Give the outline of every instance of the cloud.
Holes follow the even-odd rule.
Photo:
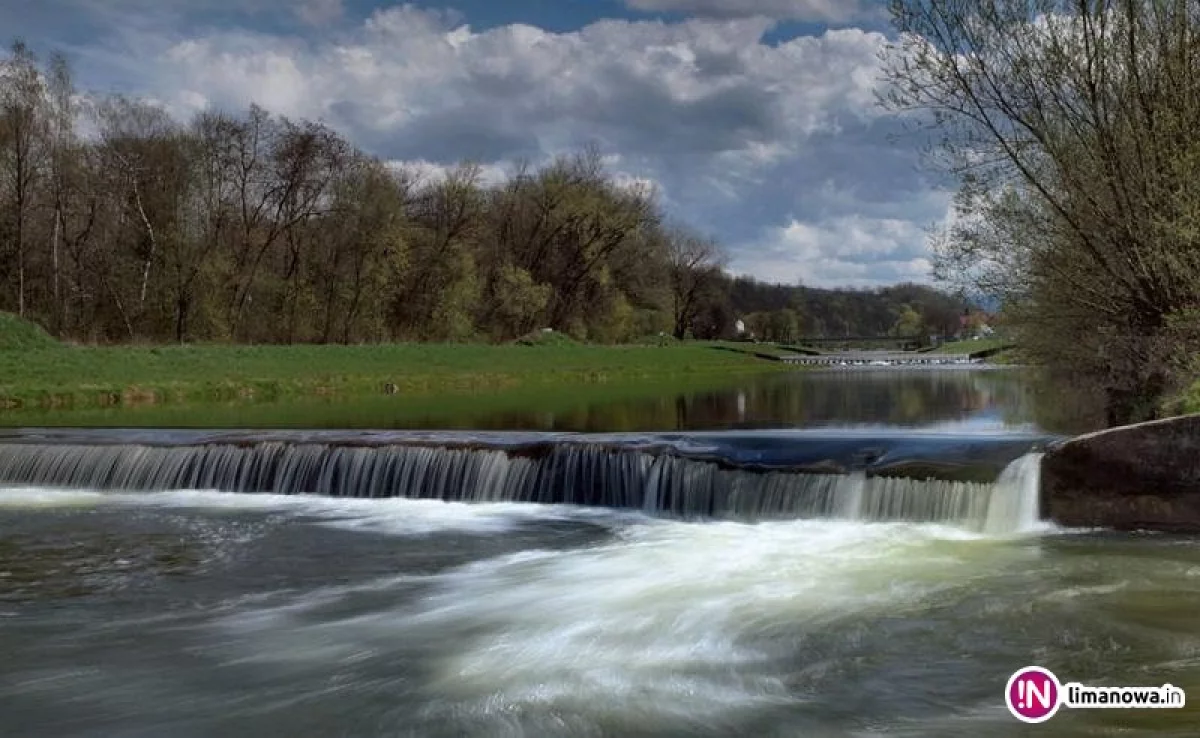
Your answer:
[[[453,172],[458,168],[459,164],[447,164],[421,159],[412,160],[391,160],[386,163],[394,171],[407,173],[420,183],[425,184],[431,184],[443,182]],[[477,181],[484,186],[494,186],[504,183],[513,172],[513,167],[510,163],[478,165]]]
[[[256,99],[287,114],[339,118],[356,129],[386,134],[391,140],[426,139],[449,126],[447,140],[477,138],[485,126],[517,149],[533,138],[543,146],[575,145],[585,138],[598,139],[625,153],[672,152],[706,154],[741,152],[752,158],[775,146],[797,144],[816,131],[836,129],[840,117],[873,117],[876,56],[884,37],[852,29],[799,38],[772,47],[760,42],[770,23],[758,18],[721,21],[691,20],[675,24],[602,21],[571,33],[549,33],[531,26],[513,25],[476,32],[446,16],[406,6],[374,14],[352,39],[302,44],[287,37],[248,33],[214,33],[177,42],[157,60],[146,83],[161,94],[197,93],[224,104],[241,105]],[[405,137],[405,129],[425,126],[429,132]]]
[[[457,14],[405,5],[377,11],[356,26],[303,38],[260,30],[123,30],[87,52],[88,75],[117,80],[185,116],[207,104],[240,109],[254,101],[277,113],[326,121],[360,146],[389,161],[416,162],[423,171],[436,172],[467,158],[495,171],[518,158],[537,164],[590,143],[599,147],[622,182],[654,184],[671,214],[727,242],[733,267],[769,279],[866,282],[918,276],[925,222],[943,217],[925,198],[934,188],[915,172],[912,149],[892,147],[885,139],[895,122],[874,104],[884,35],[852,27],[767,43],[774,21],[765,17],[690,18],[679,22],[602,20],[570,32],[552,32],[520,23],[476,31]],[[822,8],[822,3],[746,3],[756,7]],[[317,2],[327,13],[341,4]]]
[[[769,228],[758,242],[742,249],[732,265],[733,270],[754,275],[771,274],[776,281],[823,287],[840,286],[872,287],[901,282],[929,283],[932,265],[927,243],[929,226],[947,222],[951,215],[952,194],[948,191],[933,190],[907,205],[928,216],[928,220],[865,214],[844,214],[804,221],[794,219],[785,225]],[[846,195],[826,189],[824,195],[835,200]]]
[[[694,16],[725,18],[757,16],[780,20],[841,23],[870,14],[873,9],[868,9],[869,0],[815,0],[625,0],[625,5],[631,9],[646,12],[674,12]]]
[[[341,19],[345,11],[341,0],[302,0],[295,9],[296,15],[302,22],[314,27],[320,27]]]

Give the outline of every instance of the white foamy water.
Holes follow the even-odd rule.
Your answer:
[[[0,508],[19,509],[23,508],[70,507],[81,507],[107,503],[109,497],[104,493],[86,490],[67,490],[36,487],[0,487]]]
[[[412,587],[413,579],[377,581],[361,587],[317,592],[284,605],[244,612],[223,622],[232,658],[271,664],[341,664],[415,644],[439,644],[432,661],[425,718],[435,722],[441,712],[480,721],[502,735],[506,719],[529,710],[569,712],[593,726],[619,719],[646,729],[696,720],[710,726],[747,711],[802,704],[806,698],[790,687],[777,661],[795,655],[778,649],[777,633],[812,633],[878,617],[918,613],[932,600],[951,596],[966,583],[1037,555],[1026,546],[953,527],[897,523],[869,524],[834,521],[801,521],[755,524],[650,521],[617,527],[614,539],[601,545],[566,551],[531,550],[485,560],[424,579],[416,603],[335,619],[305,616],[305,610],[327,609],[333,601],[393,586]]]
[[[1019,458],[1008,465],[995,483],[995,492],[991,495],[983,527],[984,532],[993,534],[1034,532],[1039,529],[1040,483],[1040,466],[1043,453],[1030,453]]]
[[[1036,456],[1010,466],[980,507],[971,487],[927,486],[955,508],[970,510],[955,523],[869,522],[852,516],[904,510],[920,487],[872,488],[865,479],[847,479],[836,518],[766,522],[688,522],[616,510],[564,506],[235,494],[198,490],[132,494],[0,488],[7,506],[103,505],[123,515],[98,516],[100,550],[109,545],[106,528],[136,508],[171,512],[137,520],[140,527],[167,520],[172,535],[141,538],[157,551],[182,530],[208,549],[286,521],[259,549],[238,549],[216,566],[182,569],[143,585],[146,598],[169,586],[188,586],[185,606],[164,614],[156,600],[137,613],[100,614],[88,632],[95,651],[46,664],[48,649],[31,639],[12,693],[31,706],[68,698],[102,716],[118,710],[130,734],[144,726],[182,725],[196,735],[329,734],[344,732],[441,736],[806,735],[1009,735],[1013,724],[999,700],[996,683],[1040,649],[1069,650],[1081,679],[1101,674],[1095,667],[1120,657],[1127,622],[1101,632],[1101,605],[1116,597],[1135,607],[1140,590],[1165,593],[1191,577],[1193,564],[1132,557],[1117,577],[1108,563],[1069,553],[1070,539],[1044,539],[1037,521]],[[1176,649],[1154,663],[1191,670],[1191,653]],[[321,534],[329,526],[392,537]],[[1186,634],[1186,600],[1179,600],[1181,631]],[[424,537],[438,531],[485,535]],[[73,617],[67,639],[80,640]]]
[[[315,519],[318,524],[347,529],[407,535],[413,535],[449,531],[487,533],[504,532],[529,521],[613,519],[613,511],[567,506],[549,506],[521,503],[462,503],[433,500],[398,498],[377,499],[324,497],[320,496],[232,493],[208,490],[176,490],[146,493],[123,493],[31,487],[0,487],[0,507],[17,508],[110,506],[188,509],[235,512],[240,511],[275,512]],[[627,520],[641,518],[640,514],[631,512],[624,515]]]
[[[457,501],[412,497],[351,497],[301,494],[243,493],[190,489],[155,492],[113,492],[102,494],[90,489],[61,489],[32,486],[0,488],[0,503],[11,507],[52,505],[115,504],[214,509],[282,511],[328,519],[343,527],[407,534],[427,533],[442,530],[473,530],[485,533],[508,529],[523,521],[548,519],[575,520],[590,518],[637,520],[660,514],[697,518],[704,508],[716,519],[754,520],[762,516],[861,521],[932,521],[996,535],[1033,533],[1038,531],[1040,454],[1027,454],[1009,464],[993,484],[848,475],[816,475],[721,471],[713,464],[680,463],[680,474],[666,474],[656,466],[637,489],[645,498],[635,507],[617,504],[622,513],[572,504],[544,504],[491,498],[501,487],[486,484]],[[724,473],[732,486],[714,496],[714,484]],[[403,486],[394,493],[405,495],[410,491]],[[494,454],[485,458],[499,463]]]

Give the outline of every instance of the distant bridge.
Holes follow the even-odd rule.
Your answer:
[[[928,336],[917,335],[911,336],[897,336],[884,335],[880,336],[814,337],[801,337],[791,343],[801,346],[817,346],[840,345],[852,346],[873,345],[894,345],[904,348],[910,347],[915,348],[928,341]]]
[[[790,364],[809,366],[849,367],[878,366],[909,366],[968,365],[982,363],[982,358],[963,355],[925,353],[855,352],[843,352],[834,354],[788,356],[782,357],[781,361]]]

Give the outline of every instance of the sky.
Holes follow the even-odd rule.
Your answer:
[[[382,0],[8,0],[0,4],[0,27],[41,53],[59,50],[72,62],[80,88],[91,93],[124,93],[158,101],[182,119],[207,106],[242,110],[252,102],[289,117],[323,120],[374,156],[415,167],[432,177],[463,160],[479,162],[489,178],[501,179],[517,159],[536,163],[592,145],[599,148],[614,175],[654,185],[668,214],[722,243],[730,271],[773,282],[824,287],[870,287],[931,280],[927,228],[947,221],[952,199],[950,185],[921,164],[919,135],[877,105],[881,54],[891,33],[882,0],[460,0],[444,3],[395,3]]]

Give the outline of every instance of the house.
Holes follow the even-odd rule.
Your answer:
[[[976,340],[993,336],[996,331],[988,324],[994,317],[983,311],[972,312],[968,308],[959,318],[958,339],[963,340],[969,339]]]

